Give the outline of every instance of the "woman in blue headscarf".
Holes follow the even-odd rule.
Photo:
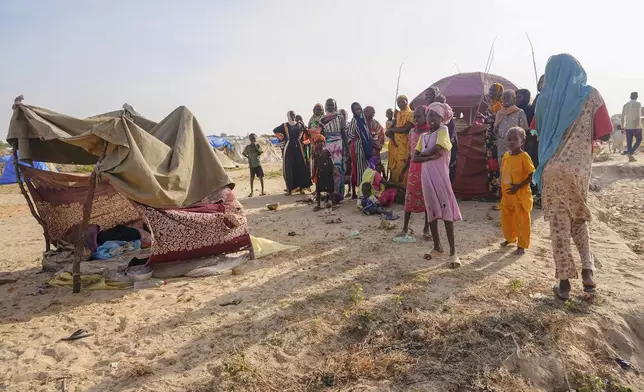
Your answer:
[[[582,281],[585,292],[593,292],[596,286],[593,280],[594,256],[590,249],[589,234],[587,222],[591,220],[591,214],[586,203],[592,164],[592,144],[595,139],[608,139],[612,130],[611,120],[602,97],[597,90],[586,84],[586,73],[577,60],[569,54],[560,54],[551,57],[546,66],[544,85],[536,107],[536,127],[539,139],[539,166],[534,176],[534,180],[542,192],[544,218],[549,221],[553,252],[553,256],[556,266],[555,277],[561,281],[553,288],[557,297],[563,300],[569,299],[571,287],[569,280],[578,278],[578,272],[573,259],[570,247],[571,236],[579,252],[582,264]]]
[[[362,177],[364,172],[368,166],[368,162],[372,156],[372,141],[371,136],[362,107],[359,103],[354,102],[351,106],[353,117],[347,131],[347,136],[349,143],[351,169],[351,179],[352,199],[357,199],[356,187],[362,183]]]

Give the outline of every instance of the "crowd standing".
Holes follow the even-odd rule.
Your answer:
[[[532,104],[530,90],[506,90],[498,83],[491,86],[486,97],[487,111],[477,114],[476,121],[484,126],[489,192],[488,198],[500,211],[504,239],[500,246],[517,245],[516,253],[522,255],[530,246],[531,221],[530,214],[534,204],[543,208],[543,216],[549,223],[558,284],[552,288],[557,297],[564,300],[569,298],[571,289],[570,279],[579,278],[570,247],[571,238],[580,254],[583,291],[593,292],[596,286],[593,276],[595,258],[590,246],[588,224],[592,217],[586,202],[593,156],[593,142],[599,139],[608,141],[614,128],[599,91],[586,84],[586,73],[577,60],[567,53],[551,56],[538,85],[538,92]],[[425,97],[428,104],[412,108],[407,97],[401,94],[396,100],[397,110],[387,109],[385,127],[376,119],[376,109],[355,102],[350,106],[351,118],[330,97],[324,105],[316,104],[307,126],[292,110],[287,113],[287,121],[274,129],[274,134],[284,142],[283,159],[286,194],[306,193],[315,182],[316,210],[320,210],[323,198],[327,207],[339,204],[346,198],[356,199],[364,214],[378,214],[387,219],[395,219],[390,209],[396,202],[405,206],[402,232],[393,239],[397,242],[414,242],[408,225],[413,214],[424,214],[424,237],[433,240],[433,248],[424,257],[430,259],[442,256],[444,252],[438,231],[438,221],[443,220],[449,245],[449,265],[454,268],[461,265],[455,248],[455,223],[463,219],[451,185],[454,176],[457,140],[451,107],[437,87],[430,87]],[[628,146],[625,152],[631,161],[642,140],[641,109],[636,92],[623,108],[620,131],[625,132]],[[254,175],[260,178],[261,166],[256,163],[261,150],[257,147],[244,150],[251,167],[251,192]],[[386,135],[389,139],[386,171],[380,156]]]

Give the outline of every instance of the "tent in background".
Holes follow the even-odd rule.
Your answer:
[[[432,84],[413,99],[412,104],[415,107],[428,104],[425,97],[426,92],[430,87],[434,86],[439,88],[441,94],[445,96],[448,104],[453,108],[455,115],[462,115],[469,125],[473,123],[476,112],[478,111],[482,113],[487,109],[487,105],[482,97],[488,92],[491,85],[495,83],[500,83],[506,89],[511,89],[515,90],[518,88],[515,84],[500,76],[492,74],[486,74],[482,72],[474,72],[470,73],[460,73],[442,79]]]
[[[17,179],[15,170],[13,154],[7,156],[3,156],[0,162],[3,162],[5,166],[1,177],[0,178],[0,185],[10,184],[17,183]],[[32,164],[26,163],[28,162],[19,161],[20,165],[37,169],[45,171],[52,171],[49,166],[45,163],[38,161],[33,161]]]
[[[484,141],[484,126],[475,120],[477,112],[486,113],[487,105],[484,98],[492,84],[499,83],[506,89],[516,90],[518,87],[510,81],[500,76],[481,72],[473,72],[471,73],[459,73],[442,79],[430,85],[438,88],[454,111],[455,122],[458,141],[458,151],[456,171],[452,185],[456,197],[465,199],[482,198],[488,196],[487,162]],[[419,94],[411,103],[415,107],[428,104],[425,96],[429,87]]]

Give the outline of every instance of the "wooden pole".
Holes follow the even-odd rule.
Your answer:
[[[527,32],[526,31],[526,36],[529,42],[531,49],[531,51],[533,63],[535,77],[535,81],[537,85],[537,90],[538,88],[538,76],[535,57],[534,50],[534,48],[530,38]]]
[[[17,145],[13,147],[13,152],[14,166],[16,178],[20,189],[23,196],[26,200],[29,208],[32,215],[37,221],[41,226],[43,230],[43,234],[45,239],[46,251],[49,251],[51,246],[49,234],[47,226],[45,222],[41,218],[38,214],[32,202],[31,198],[27,192],[24,186],[22,179],[22,175],[19,167],[17,149]]]
[[[83,215],[80,227],[79,228],[75,246],[75,256],[72,269],[73,281],[73,293],[79,293],[81,289],[81,279],[80,266],[83,256],[85,244],[85,238],[92,210],[92,207],[98,172],[100,168],[100,165],[106,154],[108,145],[108,141],[104,141],[103,149],[93,170],[89,178],[89,186],[86,199],[83,208]]]

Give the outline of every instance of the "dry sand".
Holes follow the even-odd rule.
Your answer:
[[[550,289],[555,280],[547,225],[535,209],[532,248],[521,259],[497,245],[502,241],[498,213],[490,211],[490,203],[460,202],[465,221],[457,224],[457,247],[464,265],[460,270],[448,270],[444,260],[425,261],[422,256],[431,247],[427,241],[397,245],[391,241],[399,227],[390,232],[379,228],[379,219],[360,215],[351,201],[336,212],[342,223],[324,224],[328,218],[297,201],[303,197],[280,195],[283,184],[277,167],[265,167],[268,196],[248,198],[247,170],[232,171],[253,235],[300,246],[301,250],[247,263],[239,275],[175,280],[158,289],[72,293],[66,289],[45,286],[51,275],[39,272],[43,242],[41,232],[15,186],[0,186],[0,275],[14,277],[17,283],[0,285],[0,391],[60,391],[64,379],[67,391],[391,391],[561,391],[574,388],[601,376],[638,389],[644,388],[644,280],[642,229],[644,193],[644,167],[625,163],[625,157],[616,157],[593,170],[603,189],[589,198],[597,218],[591,225],[592,245],[603,267],[595,274],[600,290],[595,298],[582,295],[580,280],[574,282],[573,299],[565,304],[553,299]],[[58,342],[81,327],[94,335],[74,342]],[[632,362],[632,368],[625,371],[614,361],[618,357]],[[276,212],[266,211],[264,204],[279,201],[282,207]],[[414,215],[411,228],[421,233],[422,218]],[[237,306],[219,306],[237,297],[244,300]],[[360,230],[360,238],[349,238],[351,230]]]

